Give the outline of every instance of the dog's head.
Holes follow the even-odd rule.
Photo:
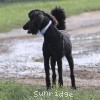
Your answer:
[[[28,30],[28,33],[37,34],[38,30],[39,30],[44,19],[45,19],[44,12],[39,10],[34,10],[30,11],[28,15],[30,20],[26,23],[23,27],[24,30]]]
[[[28,15],[30,20],[26,23],[23,27],[24,30],[28,30],[28,33],[37,34],[39,30],[40,30],[45,27],[50,20],[51,20],[54,26],[58,25],[57,24],[57,21],[53,16],[48,14],[43,11],[39,10],[33,10],[31,11],[30,11]]]

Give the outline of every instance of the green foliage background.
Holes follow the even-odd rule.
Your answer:
[[[51,9],[55,7],[55,6],[59,6],[63,8],[65,11],[67,16],[69,16],[77,14],[84,12],[91,11],[100,10],[100,0],[2,0],[0,1],[4,1],[2,2],[0,2],[0,32],[7,32],[12,30],[13,29],[18,28],[22,28],[24,24],[25,24],[28,19],[28,15],[27,15],[30,10],[35,9],[40,9],[46,12],[50,13]],[[5,1],[10,1],[8,2],[4,2]]]

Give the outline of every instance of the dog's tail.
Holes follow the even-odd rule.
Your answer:
[[[55,8],[51,10],[51,14],[55,17],[58,22],[57,27],[56,25],[57,29],[61,30],[65,30],[66,28],[65,22],[66,16],[64,11],[65,10],[59,7],[55,7]]]

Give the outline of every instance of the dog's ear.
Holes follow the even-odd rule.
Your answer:
[[[28,30],[29,29],[29,25],[30,21],[28,21],[23,27],[24,30]]]
[[[46,15],[52,22],[54,26],[57,26],[58,24],[58,22],[55,17],[49,14],[45,13],[45,17]]]

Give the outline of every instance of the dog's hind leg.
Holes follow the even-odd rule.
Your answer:
[[[61,58],[57,60],[58,70],[59,78],[58,82],[60,87],[63,86],[63,82],[62,73],[62,59]]]
[[[45,68],[46,80],[46,85],[47,89],[51,88],[50,78],[50,74],[49,69],[50,69],[49,64],[49,57],[44,57],[44,68],[45,66],[44,70]]]
[[[74,65],[73,58],[71,53],[69,53],[65,55],[68,61],[70,67],[70,71],[71,83],[73,89],[76,89],[75,81],[74,70]]]
[[[56,73],[55,69],[56,61],[52,56],[51,58],[51,63],[52,75],[52,84],[55,85],[56,85]]]

